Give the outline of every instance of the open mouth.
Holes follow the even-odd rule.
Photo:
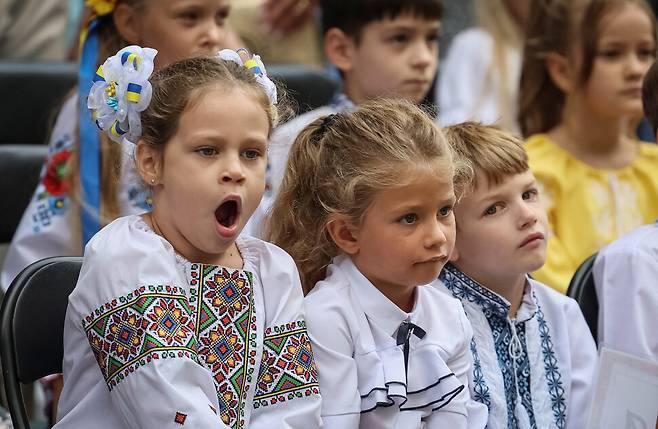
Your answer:
[[[225,201],[216,209],[215,213],[215,217],[218,223],[223,227],[227,229],[231,229],[236,226],[239,218],[240,211],[240,207],[239,200],[234,199],[230,199]]]

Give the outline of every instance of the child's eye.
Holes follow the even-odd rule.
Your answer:
[[[537,198],[538,192],[536,189],[532,189],[524,192],[523,191],[522,198],[524,200],[528,200],[535,199],[536,196]]]
[[[409,39],[409,37],[405,34],[396,34],[391,37],[390,40],[393,43],[399,44],[403,44],[407,42]]]
[[[490,216],[495,215],[498,211],[498,210],[503,208],[503,207],[501,203],[496,203],[486,208],[483,214],[485,216]]]
[[[639,58],[644,60],[647,59],[651,59],[655,57],[656,55],[655,51],[653,50],[646,49],[642,49],[637,54]]]
[[[438,44],[439,40],[439,34],[433,34],[427,36],[426,40],[428,44]]]
[[[414,223],[418,220],[418,216],[415,214],[411,213],[404,216],[399,220],[402,224],[406,224],[409,225]]]
[[[248,149],[243,152],[243,156],[248,159],[256,159],[261,156],[261,152],[257,150],[253,149]]]
[[[219,153],[218,152],[215,148],[209,147],[202,147],[204,148],[200,148],[195,151],[201,155],[201,156],[206,157],[210,157],[215,155]]]
[[[620,56],[621,55],[621,51],[617,50],[604,50],[600,52],[599,51],[599,56],[600,56],[607,59],[614,59]]]
[[[191,24],[195,22],[199,19],[200,15],[198,12],[194,11],[184,11],[179,14],[178,17],[187,24]]]
[[[445,206],[440,209],[438,213],[439,215],[439,217],[444,218],[450,215],[453,209],[453,207],[451,206]]]

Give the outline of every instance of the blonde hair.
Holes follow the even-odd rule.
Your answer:
[[[425,169],[439,175],[452,177],[453,171],[451,155],[442,133],[426,113],[410,102],[399,100],[365,102],[356,112],[337,114],[315,120],[298,135],[291,149],[286,172],[269,221],[268,239],[285,250],[296,260],[305,292],[325,277],[326,267],[340,251],[325,229],[331,214],[344,215],[354,225],[359,226],[378,191],[406,185],[410,176],[410,170]]]
[[[507,60],[507,50],[512,49],[518,51],[522,51],[524,30],[510,12],[505,0],[478,0],[475,4],[475,12],[478,25],[490,35],[493,41],[492,60],[487,71],[487,80],[486,85],[494,86],[494,76],[499,76],[498,110],[501,116],[499,123],[506,129],[516,129],[516,116],[509,108],[518,104],[518,82],[510,82],[510,78],[516,76],[517,70],[510,70]],[[481,98],[480,102],[485,101]]]
[[[466,122],[461,124],[445,127],[444,132],[446,139],[456,161],[465,166],[455,177],[455,190],[466,193],[473,191],[478,186],[477,176],[480,172],[486,179],[488,184],[501,184],[506,177],[526,172],[529,168],[528,163],[528,157],[521,139],[508,132],[502,130],[495,126],[490,126],[475,122]]]

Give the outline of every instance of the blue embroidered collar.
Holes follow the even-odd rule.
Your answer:
[[[442,271],[439,278],[455,297],[461,300],[465,299],[481,307],[483,311],[487,311],[506,319],[509,317],[510,304],[506,299],[483,286],[476,281],[465,274],[452,264],[448,263]],[[517,322],[522,322],[533,318],[537,310],[537,305],[532,288],[532,281],[528,280],[524,291],[522,303],[518,310],[515,318]]]

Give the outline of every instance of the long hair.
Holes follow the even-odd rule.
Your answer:
[[[298,267],[305,291],[309,291],[317,282],[325,277],[326,267],[340,251],[325,228],[332,214],[345,215],[353,225],[360,225],[376,194],[382,190],[405,185],[413,171],[420,168],[451,179],[453,175],[452,157],[441,131],[428,115],[410,102],[399,100],[381,100],[365,103],[356,112],[336,114],[315,120],[300,132],[291,149],[286,172],[268,223],[268,239],[291,254]]]

